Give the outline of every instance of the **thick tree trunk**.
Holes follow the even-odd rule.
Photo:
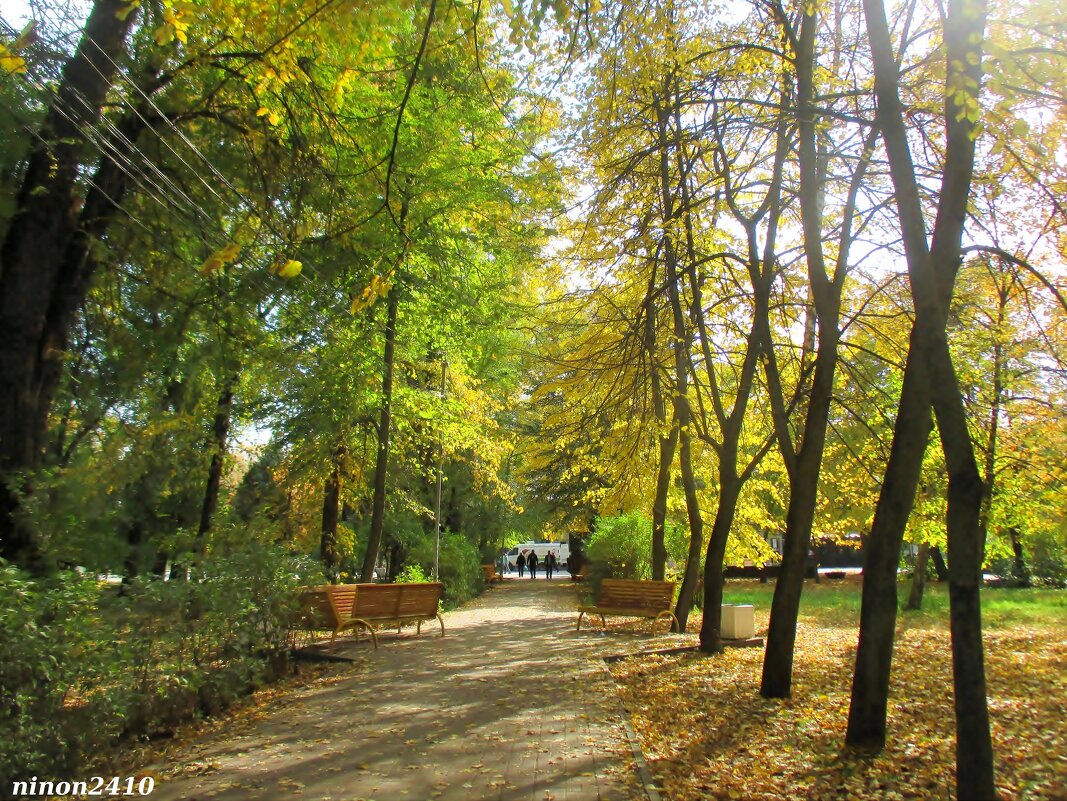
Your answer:
[[[119,11],[128,10],[126,0],[97,0],[90,12],[79,48],[64,69],[57,93],[32,148],[12,219],[0,250],[0,373],[4,378],[0,391],[0,556],[35,572],[47,569],[41,548],[32,531],[18,521],[19,492],[29,490],[27,474],[38,467],[46,439],[47,420],[60,376],[66,339],[72,316],[83,299],[94,264],[90,257],[88,235],[78,229],[87,219],[88,203],[78,219],[74,211],[77,178],[83,163],[88,133],[97,123],[136,12],[119,19]]]
[[[343,463],[346,453],[345,444],[339,444],[335,450],[331,471],[324,485],[324,493],[321,528],[320,551],[330,581],[336,581],[340,572],[341,556],[337,533],[339,518]]]
[[[947,530],[949,557],[949,588],[957,746],[956,761],[957,795],[962,799],[996,799],[992,745],[988,712],[982,636],[980,595],[985,544],[982,529],[982,504],[987,494],[979,469],[970,435],[965,404],[952,361],[945,329],[941,326],[926,337],[930,347],[926,354],[933,382],[939,389],[932,398],[949,476]]]
[[[399,300],[399,288],[395,282],[387,296],[387,317],[385,337],[381,410],[378,431],[378,446],[375,467],[371,523],[366,554],[361,569],[361,581],[372,582],[383,532],[387,486],[387,477],[390,446],[391,422],[391,407],[395,351],[396,325]]]
[[[219,398],[213,425],[211,445],[212,454],[201,512],[197,536],[197,551],[203,555],[206,548],[207,538],[212,526],[213,519],[218,503],[226,451],[226,444],[231,423],[234,394],[237,379],[235,375],[227,384]]]
[[[721,650],[721,610],[724,586],[723,572],[726,548],[743,482],[737,475],[736,457],[730,459],[724,447],[723,459],[720,463],[719,500],[705,558],[704,571],[703,617],[700,633],[700,650],[706,653],[714,653]]]
[[[917,333],[913,330],[904,375],[891,448],[872,527],[865,541],[860,628],[846,739],[849,745],[870,749],[881,749],[885,745],[888,696],[897,607],[897,571],[904,530],[913,507],[924,455],[933,426],[929,395],[930,389],[926,367],[915,344]]]
[[[916,563],[906,608],[915,611],[921,610],[927,578],[927,566],[930,548],[928,544],[924,542],[919,545],[916,557]]]
[[[932,239],[928,244],[923,209],[898,90],[899,72],[882,0],[863,0],[874,70],[878,120],[887,152],[907,259],[916,316],[908,364],[922,362],[926,377],[924,402],[933,404],[949,477],[947,526],[949,549],[949,587],[957,740],[956,767],[957,795],[962,799],[991,799],[996,797],[993,758],[987,706],[980,610],[981,567],[984,548],[981,526],[981,509],[984,489],[966,419],[966,411],[945,333],[948,308],[961,258],[961,244],[973,172],[978,98],[981,87],[986,8],[984,0],[949,0],[943,23],[946,61],[945,114],[946,135],[941,187]],[[857,680],[862,655],[857,653]],[[864,633],[861,627],[860,648],[864,649]],[[848,735],[854,735],[851,716]],[[880,727],[884,741],[884,717]]]

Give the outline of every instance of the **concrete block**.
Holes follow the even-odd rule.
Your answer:
[[[754,606],[744,604],[722,604],[722,611],[721,635],[723,639],[748,639],[754,637],[755,630],[754,623]]]

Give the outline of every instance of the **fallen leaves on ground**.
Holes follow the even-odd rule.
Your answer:
[[[694,653],[640,656],[610,665],[656,781],[672,801],[699,799],[812,799],[954,799],[954,720],[948,631],[942,626],[898,628],[890,698],[887,747],[880,755],[865,755],[843,748],[857,631],[850,627],[823,625],[806,618],[798,629],[792,699],[770,700],[758,696],[763,649],[729,649],[713,657]],[[1043,627],[1002,629],[986,633],[987,680],[998,789],[1004,801],[1050,801],[1067,799],[1067,647],[1063,628]],[[766,630],[766,613],[756,624]]]
[[[346,680],[363,668],[360,664],[325,663],[303,666],[298,674],[272,684],[237,702],[226,714],[212,718],[191,721],[179,727],[172,738],[136,743],[127,743],[121,751],[100,755],[92,767],[98,772],[129,773],[150,762],[155,764],[150,773],[159,780],[173,773],[208,773],[219,769],[218,763],[189,759],[210,732],[226,731],[236,738],[281,704],[292,703],[301,692]]]

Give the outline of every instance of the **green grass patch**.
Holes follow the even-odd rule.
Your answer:
[[[983,623],[985,628],[993,629],[1024,625],[1051,627],[1067,627],[1067,591],[1041,588],[984,588],[982,594]],[[863,583],[856,577],[843,580],[824,580],[819,584],[806,580],[801,601],[801,618],[818,619],[822,625],[845,626],[858,626]],[[901,610],[902,616],[911,625],[947,625],[949,614],[948,584],[932,582],[926,586],[922,611]],[[774,592],[774,583],[761,584],[757,581],[728,580],[724,590],[724,603],[750,604],[769,612]],[[911,581],[903,580],[898,585],[898,599],[901,606],[907,601]]]

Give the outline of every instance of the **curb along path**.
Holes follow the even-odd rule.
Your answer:
[[[638,650],[632,638],[575,631],[575,590],[567,578],[552,581],[508,579],[465,607],[445,616],[446,636],[441,639],[434,626],[424,626],[423,636],[384,634],[377,652],[365,641],[344,646],[343,654],[360,659],[352,669],[293,693],[254,721],[227,726],[191,745],[189,757],[163,767],[152,799],[317,799],[321,801],[412,801],[496,799],[503,801],[634,801],[647,798],[636,770],[614,688],[598,657],[603,651]]]

